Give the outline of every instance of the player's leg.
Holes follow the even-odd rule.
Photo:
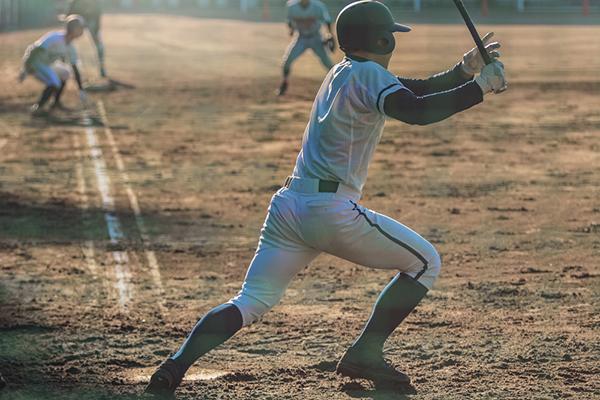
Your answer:
[[[316,36],[318,37],[311,42],[311,47],[314,52],[318,57],[324,67],[329,71],[334,65],[326,49],[325,45],[324,45],[320,36]]]
[[[33,66],[33,75],[41,82],[46,85],[45,88],[37,102],[31,107],[31,112],[34,116],[43,114],[43,108],[48,101],[52,96],[55,93],[59,90],[62,85],[62,82],[56,73],[50,66],[40,63],[35,63]]]
[[[291,66],[296,59],[307,49],[306,40],[301,37],[297,35],[289,45],[284,55],[282,65],[282,81],[279,88],[278,95],[282,96],[286,93],[289,83],[288,79],[291,71]]]
[[[179,350],[170,358],[165,361],[153,375],[145,393],[164,396],[172,394],[178,386],[191,365],[200,357],[229,339],[243,327],[251,324],[256,321],[279,302],[291,280],[297,273],[301,269],[310,263],[319,254],[315,250],[309,249],[302,251],[291,251],[260,245],[251,263],[241,290],[238,295],[228,302],[213,309],[200,319]]]
[[[145,392],[153,394],[164,395],[172,394],[191,365],[200,357],[227,340],[243,327],[251,324],[278,303],[290,282],[298,271],[310,263],[320,253],[298,241],[294,230],[289,226],[285,216],[293,212],[289,203],[276,194],[270,206],[256,253],[249,267],[241,290],[237,296],[207,313],[196,325],[184,343],[174,356],[165,361],[153,375]]]
[[[61,102],[60,100],[67,82],[70,77],[70,69],[66,64],[59,62],[52,65],[53,70],[59,78],[61,82],[60,88],[59,86],[54,93],[54,101],[51,107],[69,111]]]
[[[99,21],[89,26],[89,30],[93,40],[96,48],[99,65],[99,72],[102,77],[106,77],[105,60],[105,50],[104,45],[100,31],[99,25]]]
[[[346,375],[408,383],[410,379],[402,373],[397,371],[383,361],[383,347],[385,342],[396,328],[419,303],[433,284],[439,273],[441,266],[441,260],[433,245],[409,228],[390,218],[362,207],[354,203],[350,203],[348,208],[341,213],[338,222],[343,224],[344,234],[339,236],[323,250],[340,257],[359,264],[375,268],[391,269],[400,271],[381,292],[373,308],[372,313],[361,334],[339,363],[338,370]]]

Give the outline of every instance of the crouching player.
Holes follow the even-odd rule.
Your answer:
[[[20,80],[23,81],[27,75],[33,75],[46,86],[39,99],[31,108],[32,115],[39,116],[45,113],[43,109],[47,102],[53,97],[52,109],[58,108],[65,109],[60,100],[70,74],[70,69],[72,70],[79,89],[81,102],[85,102],[87,97],[82,85],[81,76],[77,66],[78,58],[73,42],[77,38],[81,37],[84,31],[85,21],[81,16],[73,15],[66,18],[64,30],[49,32],[27,48],[23,60],[23,68],[20,75]],[[70,62],[71,68],[66,64],[66,62]]]

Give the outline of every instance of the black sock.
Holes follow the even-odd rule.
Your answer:
[[[66,85],[66,81],[62,81],[62,83],[61,87],[56,90],[54,97],[54,103],[55,105],[60,103],[60,98]]]
[[[352,346],[356,350],[370,354],[377,355],[381,354],[385,342],[395,329],[410,313],[418,304],[427,293],[428,289],[410,276],[399,272],[383,290],[376,302],[369,320],[359,337]]]
[[[43,92],[37,104],[40,109],[45,105],[52,95],[56,89],[55,87],[51,86],[47,86]]]
[[[242,328],[243,323],[242,316],[238,308],[232,304],[222,304],[208,312],[196,325],[184,343],[178,351],[172,358],[175,361],[182,376],[197,359],[230,338],[238,331]]]

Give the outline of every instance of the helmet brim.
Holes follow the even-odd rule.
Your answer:
[[[412,30],[410,26],[404,25],[398,23],[394,23],[391,32],[409,32]]]

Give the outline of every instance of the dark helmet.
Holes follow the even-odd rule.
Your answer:
[[[338,40],[341,49],[346,52],[354,50],[363,50],[378,54],[387,54],[393,51],[395,47],[395,40],[392,32],[407,32],[412,29],[408,26],[395,23],[391,12],[387,6],[380,2],[368,0],[362,0],[350,4],[343,9],[337,17],[336,26]]]

